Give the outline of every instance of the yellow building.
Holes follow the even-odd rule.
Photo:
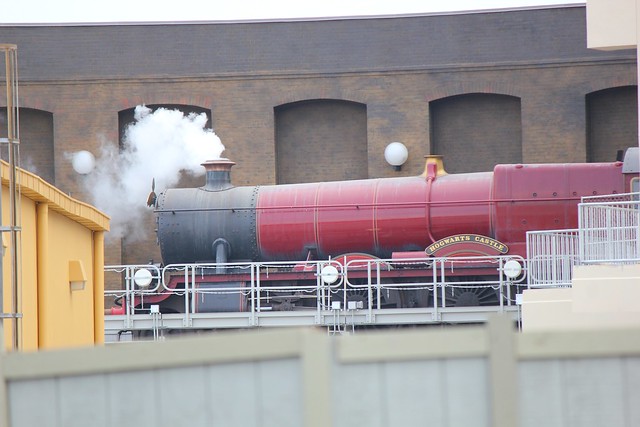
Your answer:
[[[3,313],[17,312],[21,316],[14,320],[6,317],[3,321],[5,347],[9,349],[32,350],[91,345],[104,342],[104,314],[104,232],[109,230],[109,218],[94,207],[71,198],[39,177],[18,168],[16,174],[18,225],[17,263],[12,262],[11,250],[12,246],[10,232],[3,232]],[[4,161],[0,166],[2,183],[2,224],[5,228],[10,224],[9,167]],[[12,280],[12,264],[17,265],[17,280]]]

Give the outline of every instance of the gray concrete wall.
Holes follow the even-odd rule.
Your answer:
[[[533,333],[518,334],[506,319],[496,317],[485,326],[444,329],[399,330],[330,337],[325,330],[270,330],[218,333],[211,336],[151,343],[118,344],[104,348],[23,354],[5,354],[0,357],[0,408],[6,418],[0,420],[1,427],[113,425],[129,426],[222,425],[247,426],[470,426],[519,427],[550,426],[585,427],[598,426],[624,427],[640,424],[640,410],[635,404],[640,398],[640,330]]]

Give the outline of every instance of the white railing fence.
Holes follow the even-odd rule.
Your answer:
[[[636,263],[640,261],[640,246],[638,241],[640,224],[639,193],[631,193],[603,196],[584,197],[578,207],[579,228],[574,230],[556,230],[527,232],[527,253],[530,287],[561,286],[571,286],[573,266],[580,264],[617,263]]]
[[[640,214],[638,198],[638,194],[627,194],[618,196],[615,201],[609,200],[602,196],[583,198],[583,202],[579,205],[580,243],[580,260],[584,263],[609,263],[638,262],[640,258],[638,239],[638,228],[640,224]]]
[[[553,230],[547,231],[527,232],[528,281],[529,287],[560,286],[571,286],[572,267],[578,262],[579,247],[578,230]]]
[[[394,308],[428,308],[432,317],[439,320],[442,311],[460,302],[461,297],[482,303],[488,301],[499,310],[516,306],[515,295],[526,283],[525,259],[515,256],[475,257],[387,260],[379,259],[359,259],[347,262],[332,260],[291,263],[273,262],[168,265],[162,268],[151,265],[117,265],[105,267],[105,277],[106,289],[107,305],[118,308],[112,314],[124,317],[124,327],[134,329],[135,315],[162,315],[154,311],[161,302],[174,298],[170,306],[182,316],[182,327],[191,328],[199,314],[210,312],[242,312],[247,319],[247,326],[259,326],[261,318],[285,312],[315,313],[316,323],[320,325],[329,312],[338,315],[359,313],[364,316],[364,323],[374,323],[378,312]],[[508,261],[516,261],[523,271],[511,278],[505,272]],[[226,304],[223,308],[215,304]]]

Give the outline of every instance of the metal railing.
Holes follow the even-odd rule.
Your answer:
[[[584,197],[578,207],[579,228],[572,230],[558,230],[527,232],[527,255],[530,287],[543,287],[547,286],[558,287],[571,285],[574,265],[605,263],[636,263],[640,261],[640,246],[638,241],[640,224],[639,193],[634,193]]]
[[[391,308],[428,308],[433,319],[439,319],[442,311],[453,306],[461,298],[465,298],[465,303],[492,304],[498,310],[515,305],[516,288],[525,286],[526,274],[524,258],[515,256],[475,257],[389,260],[373,259],[360,259],[342,263],[332,260],[292,263],[265,262],[215,264],[173,264],[161,268],[151,265],[118,265],[105,267],[105,281],[108,287],[115,287],[115,282],[121,280],[121,289],[105,291],[105,295],[122,309],[116,315],[124,316],[124,328],[135,329],[135,316],[151,316],[155,324],[163,324],[158,318],[157,307],[160,298],[174,297],[172,305],[182,318],[181,327],[186,328],[194,327],[193,319],[209,311],[216,312],[216,307],[209,301],[226,299],[238,304],[235,311],[243,315],[248,327],[259,326],[261,318],[289,312],[302,312],[315,318],[314,324],[327,325],[342,315],[358,313],[365,324],[374,323],[376,314]],[[506,261],[515,260],[524,268],[517,278],[508,278],[504,273]],[[220,310],[222,315],[233,310],[228,306]]]
[[[640,225],[640,211],[637,193],[617,196],[615,201],[607,200],[608,196],[590,197],[583,198],[583,202],[579,206],[580,262],[585,263],[617,263],[638,262],[640,258],[640,248],[638,244],[638,229]]]
[[[528,283],[530,287],[561,286],[570,286],[573,266],[579,261],[579,238],[578,230],[556,230],[527,232]]]

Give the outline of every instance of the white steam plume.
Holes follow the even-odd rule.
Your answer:
[[[205,128],[207,117],[204,113],[198,114],[192,113],[186,116],[180,111],[160,108],[153,112],[145,106],[137,106],[135,110],[135,122],[126,129],[122,150],[112,144],[102,144],[100,151],[97,155],[95,169],[87,175],[86,184],[88,193],[92,195],[92,203],[111,217],[111,231],[109,235],[113,237],[126,237],[131,240],[141,238],[151,231],[144,229],[142,219],[151,211],[145,203],[151,190],[152,180],[155,180],[155,190],[158,194],[165,189],[174,186],[178,183],[181,171],[186,171],[194,175],[202,175],[205,171],[201,164],[206,160],[220,158],[224,148],[218,136],[210,129]]]

